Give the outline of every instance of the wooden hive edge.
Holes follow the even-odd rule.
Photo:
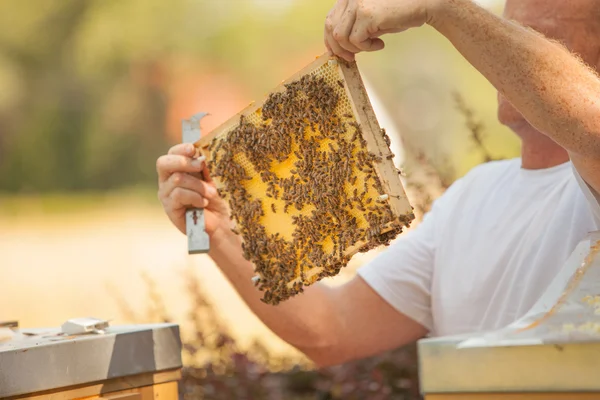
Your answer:
[[[389,197],[389,203],[392,210],[396,216],[412,215],[412,209],[400,180],[392,159],[386,158],[391,155],[391,151],[384,139],[379,125],[363,83],[360,73],[355,63],[351,63],[339,62],[339,68],[340,76],[344,78],[346,90],[355,115],[358,122],[361,126],[362,135],[367,144],[367,150],[381,157],[383,161],[374,163],[375,169],[385,192]]]

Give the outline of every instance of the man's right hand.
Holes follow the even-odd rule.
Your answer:
[[[195,147],[191,144],[179,144],[172,147],[167,154],[157,158],[157,168],[159,183],[158,197],[161,202],[166,213],[172,222],[181,232],[186,233],[185,224],[185,213],[187,208],[203,208],[205,215],[206,231],[212,238],[217,232],[230,233],[231,224],[227,204],[218,194],[214,183],[210,177],[205,161],[191,158],[195,155]],[[191,174],[202,174],[202,180]]]

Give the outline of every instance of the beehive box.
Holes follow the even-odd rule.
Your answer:
[[[596,296],[600,293],[600,230],[589,234],[580,241],[542,294],[526,314],[509,325],[498,330],[434,338],[421,339],[418,343],[420,387],[426,400],[472,399],[519,400],[534,399],[555,400],[600,399],[600,357],[600,302]]]
[[[415,218],[392,160],[389,139],[377,122],[356,65],[323,55],[299,72],[279,85],[264,101],[251,105],[227,121],[197,143],[208,161],[210,171],[220,193],[229,203],[232,218],[237,225],[234,231],[242,236],[244,257],[254,263],[257,275],[255,280],[258,288],[264,292],[263,302],[276,304],[302,291],[304,286],[338,273],[354,254],[390,242]]]

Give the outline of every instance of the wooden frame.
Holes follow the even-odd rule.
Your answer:
[[[323,54],[307,66],[279,84],[272,92],[283,91],[286,85],[317,69],[326,63],[336,63],[337,71],[344,84],[346,93],[351,103],[355,119],[362,126],[363,137],[367,143],[367,149],[383,158],[382,162],[378,164],[376,170],[385,191],[390,197],[390,205],[394,213],[398,216],[412,214],[412,208],[409,203],[404,189],[392,160],[387,158],[392,154],[383,137],[380,133],[381,129],[379,125],[365,89],[356,63],[348,63],[340,59],[331,57],[327,54]],[[194,144],[200,148],[203,154],[210,160],[210,152],[207,148],[213,139],[231,130],[239,123],[240,117],[252,114],[262,107],[267,98],[260,102],[251,104],[206,135]]]
[[[234,193],[241,198],[228,202],[245,238],[244,256],[254,263],[257,274],[254,281],[265,292],[264,302],[275,304],[302,291],[302,285],[309,285],[325,277],[337,274],[353,255],[387,243],[411,222],[414,216],[393,161],[388,138],[378,123],[362,81],[357,65],[324,54],[295,74],[283,81],[260,102],[251,104],[195,143],[210,164],[214,162],[215,183],[225,197]],[[246,221],[254,225],[254,230],[246,230]],[[229,134],[235,135],[235,141],[226,139]],[[337,163],[342,167],[338,170],[331,171]],[[227,184],[221,182],[220,177],[225,177]],[[277,185],[278,189],[269,193]]]

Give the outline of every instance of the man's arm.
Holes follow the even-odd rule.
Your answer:
[[[448,0],[445,10],[432,18],[431,25],[449,39],[461,54],[476,68],[519,110],[532,126],[548,136],[568,151],[576,168],[587,183],[600,193],[600,80],[595,72],[587,66],[560,44],[546,39],[536,32],[496,16],[469,1],[459,0]]]
[[[238,236],[231,236],[214,240],[210,255],[220,268],[252,311],[277,335],[304,353],[321,367],[340,363],[369,356],[410,343],[426,335],[427,331],[423,326],[393,308],[361,278],[357,276],[349,282],[338,287],[331,287],[318,283],[305,288],[303,293],[275,306],[265,304],[260,300],[261,294],[251,282],[254,271],[252,264],[243,258]]]
[[[523,115],[532,125],[569,151],[574,164],[582,176],[596,191],[600,193],[600,81],[594,72],[562,46],[524,27],[496,16],[468,0],[339,0],[329,15],[326,25],[325,43],[331,52],[350,60],[358,51],[371,51],[383,48],[383,43],[379,37],[386,33],[398,32],[428,23],[450,40],[460,53],[491,82]]]

